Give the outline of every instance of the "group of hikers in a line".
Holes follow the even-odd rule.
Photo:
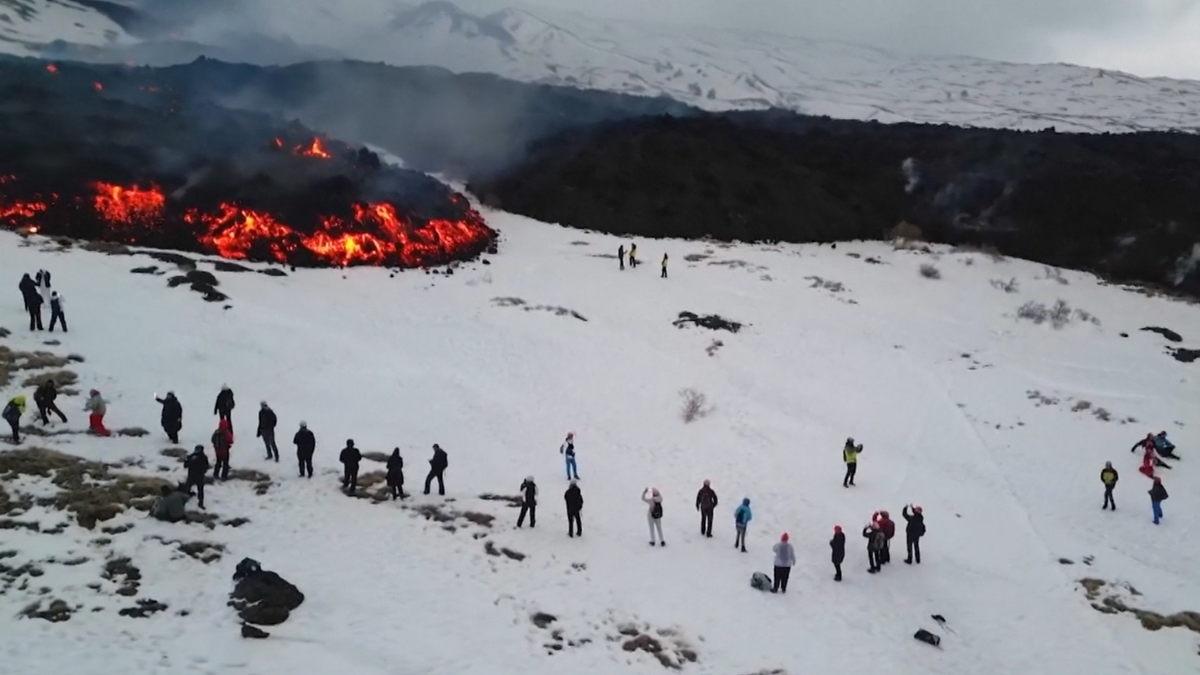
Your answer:
[[[49,304],[51,312],[49,331],[53,332],[56,325],[61,324],[63,332],[67,332],[67,325],[64,310],[65,306],[63,297],[56,291],[51,290],[51,273],[45,270],[38,270],[33,278],[26,272],[19,283],[19,289],[22,295],[24,307],[30,318],[30,331],[44,330],[42,315],[42,309],[44,305]]]

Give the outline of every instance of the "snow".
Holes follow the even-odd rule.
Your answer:
[[[0,265],[10,273],[47,268],[69,302],[71,332],[53,347],[27,332],[13,292],[0,310],[6,347],[80,353],[78,390],[98,387],[110,401],[108,426],[149,428],[148,438],[49,437],[34,443],[95,460],[132,460],[125,472],[182,479],[182,469],[167,456],[152,394],[174,389],[185,407],[183,447],[206,442],[215,422],[209,407],[223,382],[236,392],[234,466],[267,472],[274,483],[264,496],[238,481],[209,487],[206,504],[220,519],[249,518],[242,527],[164,524],[130,511],[100,526],[133,525],[127,532],[86,531],[72,522],[58,535],[5,528],[0,549],[18,552],[4,564],[38,563],[46,574],[5,594],[0,656],[10,671],[35,675],[82,667],[89,673],[452,673],[664,672],[657,660],[611,640],[626,622],[675,631],[699,656],[686,673],[744,673],[780,667],[791,673],[1181,673],[1196,669],[1196,636],[1181,627],[1146,632],[1131,614],[1100,615],[1075,584],[1088,576],[1137,588],[1128,604],[1164,613],[1200,609],[1200,549],[1189,531],[1200,480],[1194,469],[1195,366],[1174,361],[1146,326],[1168,326],[1194,346],[1200,325],[1193,306],[1104,284],[1086,273],[1064,271],[1062,284],[1035,264],[937,248],[928,254],[879,243],[785,246],[642,240],[643,268],[617,271],[615,238],[484,211],[503,236],[500,253],[444,276],[376,269],[300,270],[281,277],[216,272],[231,308],[130,268],[160,262],[58,247],[0,232]],[[419,495],[432,442],[449,451],[448,507],[498,516],[491,528],[456,521],[454,533],[396,503],[349,499],[339,492],[337,453],[349,437],[364,451],[403,451],[410,506],[444,504],[442,497]],[[233,565],[249,556],[298,585],[308,599],[266,642],[243,641],[226,601]],[[868,576],[860,528],[877,508],[898,514],[910,501],[924,506],[929,530],[920,567],[903,565],[902,538],[893,542],[894,565]],[[1155,528],[1131,444],[1147,431],[1168,430],[1184,458],[1167,475],[1166,521]],[[583,539],[566,538],[560,441],[574,430],[585,502]],[[771,567],[770,544],[787,530],[799,557],[786,597],[753,591],[749,576]],[[1014,319],[1017,306],[1061,299],[1097,315],[1100,325],[1077,321],[1061,330]],[[516,511],[478,495],[514,495],[526,474],[542,486],[538,528],[515,530]],[[137,598],[114,597],[114,581],[94,590],[105,556],[128,555],[144,575]],[[279,413],[283,463],[265,462],[251,419],[261,399]],[[290,437],[302,418],[318,436],[315,478],[296,478]],[[664,493],[666,548],[649,548],[641,491],[650,484]],[[15,618],[16,612],[41,596],[84,606],[65,624]],[[707,477],[721,497],[713,540],[700,538],[693,495]],[[748,324],[739,334],[671,325],[681,310],[721,315]],[[744,495],[753,501],[748,554],[732,550],[732,511]],[[206,566],[161,541],[216,541],[229,549],[220,561]],[[841,445],[848,435],[865,444],[855,489],[842,489]],[[844,583],[833,583],[827,542],[834,523],[849,535]],[[1107,459],[1121,471],[1116,512],[1102,512],[1098,473]],[[689,425],[679,419],[680,389],[705,392],[714,410]],[[538,610],[556,615],[565,640],[591,642],[548,654],[551,635],[528,620]],[[146,620],[115,616],[138,598],[155,598],[171,608]],[[69,515],[36,505],[15,520],[63,524]],[[82,397],[60,400],[71,429],[83,429]],[[944,636],[940,652],[911,638],[920,626]],[[521,561],[485,554],[485,541],[528,555]],[[48,494],[26,476],[4,487]],[[992,287],[997,278],[1019,280],[1017,294]],[[670,253],[670,279],[658,279],[658,258]],[[917,274],[922,262],[940,267],[940,281]],[[72,567],[43,561],[83,555],[90,560]],[[814,287],[812,276],[845,285],[840,292]],[[945,615],[953,633],[934,625],[931,614]],[[535,307],[574,309],[584,320]],[[1059,403],[1039,406],[1030,391]]]
[[[20,56],[36,56],[38,47],[57,40],[78,44],[99,46],[131,44],[134,40],[119,26],[97,10],[66,0],[0,0],[0,53],[12,54]]]

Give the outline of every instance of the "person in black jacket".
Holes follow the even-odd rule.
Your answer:
[[[874,574],[879,572],[883,563],[883,553],[886,543],[886,536],[881,528],[872,522],[865,526],[862,533],[863,537],[867,539],[869,566],[868,572]]]
[[[392,455],[389,458],[386,465],[386,482],[391,491],[393,500],[399,499],[403,499],[407,496],[403,492],[404,477],[403,470],[403,460],[400,454],[399,448],[394,448]]]
[[[223,385],[216,399],[214,407],[214,414],[218,415],[219,419],[229,420],[232,425],[231,417],[231,413],[235,405],[234,394],[228,385]]]
[[[194,486],[198,500],[197,503],[200,509],[205,509],[204,502],[204,489],[210,464],[205,454],[203,445],[196,445],[193,452],[185,460],[184,465],[187,472],[187,478],[184,489],[190,492]]]
[[[22,295],[24,302],[24,311],[32,313],[31,302],[31,297],[39,294],[37,284],[29,274],[25,272],[19,284],[19,289]]]
[[[445,451],[441,449],[438,444],[433,444],[434,455],[429,461],[430,467],[430,471],[425,480],[424,491],[425,496],[430,494],[431,482],[436,478],[438,482],[439,495],[445,495],[443,477],[444,472],[448,466],[448,457]]]
[[[172,443],[179,443],[178,435],[182,427],[182,407],[173,391],[169,391],[164,398],[159,398],[155,395],[155,400],[162,405],[161,418],[161,425],[163,429]]]
[[[277,463],[279,460],[279,453],[275,438],[275,429],[277,422],[277,417],[266,401],[262,401],[259,413],[258,429],[256,435],[262,438],[267,452],[266,460],[274,459]]]
[[[1168,498],[1167,492],[1161,481],[1161,477],[1154,477],[1153,484],[1149,492],[1152,508],[1153,522],[1156,526],[1163,517],[1161,503]]]
[[[914,560],[916,564],[920,564],[921,558],[919,542],[921,537],[925,534],[925,528],[921,506],[906,505],[902,510],[902,515],[906,521],[906,545],[907,553],[906,564],[913,564]]]
[[[48,413],[52,412],[58,415],[64,424],[68,421],[65,415],[57,406],[55,402],[58,395],[57,385],[54,380],[48,379],[36,389],[33,397],[38,409],[39,416],[43,424],[49,424]]]
[[[528,513],[529,516],[531,529],[536,526],[536,510],[538,490],[533,477],[529,476],[524,479],[519,489],[522,493],[522,504],[517,524],[518,529],[522,527],[525,518]]]
[[[582,536],[581,512],[583,505],[583,498],[579,487],[576,480],[572,479],[569,486],[564,495],[568,520],[569,532],[569,537]]]
[[[299,429],[294,436],[293,441],[297,449],[297,455],[299,467],[300,477],[307,477],[311,479],[313,475],[313,468],[312,461],[315,450],[316,443],[314,434],[308,428],[306,422],[301,421]]]
[[[844,560],[845,556],[845,536],[840,526],[834,525],[834,534],[830,541],[832,563],[835,569],[835,575],[834,580],[840,582],[842,578],[841,564]]]
[[[346,446],[341,452],[339,458],[340,462],[344,464],[343,488],[348,494],[353,496],[356,492],[359,467],[361,460],[361,453],[354,445],[354,441],[347,439]]]
[[[42,307],[44,303],[44,299],[41,294],[36,291],[26,299],[30,318],[30,331],[36,330],[39,331],[44,330],[42,315]]]
[[[708,538],[712,538],[712,527],[714,510],[718,504],[718,498],[716,493],[711,487],[710,480],[706,479],[703,484],[697,495],[696,502],[696,508],[701,514],[701,531],[702,535]]]

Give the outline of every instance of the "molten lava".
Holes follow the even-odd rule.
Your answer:
[[[97,193],[93,200],[94,209],[101,218],[114,225],[139,223],[149,224],[163,219],[165,207],[165,197],[155,185],[145,189],[134,187],[124,187],[107,183],[96,183],[93,187]]]
[[[46,71],[52,74],[56,74],[58,71],[58,67],[52,63],[48,63],[45,67]]]
[[[0,194],[0,222],[15,226],[27,225],[27,221],[35,217],[46,210],[46,203],[36,201],[7,201]]]
[[[297,148],[297,154],[304,156],[325,159],[331,158],[331,156],[324,148],[319,138],[314,138],[311,143],[307,147]]]

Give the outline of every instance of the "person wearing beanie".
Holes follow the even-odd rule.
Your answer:
[[[275,438],[275,430],[277,423],[277,416],[266,401],[262,401],[260,406],[257,431],[255,435],[263,440],[266,451],[266,460],[274,459],[275,462],[279,462],[279,453]]]
[[[1153,523],[1158,525],[1163,516],[1161,503],[1168,498],[1167,492],[1162,483],[1161,477],[1155,477],[1153,480],[1153,485],[1149,492],[1152,507]]]
[[[736,531],[735,548],[740,548],[741,552],[746,552],[745,543],[745,537],[748,524],[752,520],[752,515],[749,498],[744,498],[742,502],[735,510],[735,527]]]
[[[840,582],[842,578],[841,564],[844,560],[845,556],[845,536],[840,526],[835,525],[833,536],[830,541],[831,553],[831,559],[835,569],[835,575],[834,580]]]
[[[343,489],[349,496],[355,496],[357,487],[359,468],[362,456],[360,450],[356,447],[352,439],[348,439],[346,443],[346,447],[340,452],[339,459],[344,466],[344,472],[342,484]]]
[[[856,473],[858,455],[863,452],[863,444],[855,445],[853,437],[847,439],[846,443],[843,448],[843,460],[846,466],[846,471],[843,481],[843,488],[854,486],[854,480]]]
[[[909,504],[902,509],[902,515],[906,521],[906,547],[907,553],[906,564],[913,564],[915,556],[915,563],[920,564],[921,558],[919,540],[925,533],[925,526],[921,506]]]
[[[314,435],[308,427],[305,421],[301,421],[298,430],[293,438],[293,442],[296,447],[300,478],[306,475],[310,480],[313,475],[313,467],[312,462],[315,451],[316,440]]]
[[[235,406],[234,394],[228,385],[223,385],[216,399],[214,407],[214,415],[218,416],[220,420],[228,420],[231,424],[231,413]]]
[[[579,487],[576,480],[572,479],[569,486],[564,495],[568,521],[569,537],[582,536],[581,512],[583,505],[583,498]]]
[[[773,546],[774,559],[774,575],[772,593],[786,593],[791,568],[796,564],[794,547],[789,543],[789,536],[786,532],[781,535],[780,541]]]
[[[878,514],[877,524],[883,532],[885,537],[882,555],[882,564],[890,564],[890,542],[895,534],[895,523],[890,518],[890,514],[885,510],[880,510]]]
[[[718,504],[718,496],[712,488],[710,480],[705,479],[702,487],[697,494],[696,501],[696,508],[701,514],[701,534],[708,538],[712,538],[712,527],[713,517],[715,509]]]
[[[227,480],[230,472],[229,462],[234,438],[230,422],[226,419],[221,419],[217,428],[211,436],[211,442],[214,448],[215,462],[213,468],[213,480]]]
[[[1104,503],[1101,510],[1106,510],[1110,508],[1115,511],[1115,501],[1113,497],[1113,491],[1119,478],[1118,472],[1113,467],[1111,462],[1106,462],[1104,468],[1100,473],[1100,477],[1104,487]]]
[[[198,499],[197,503],[199,508],[204,510],[204,489],[210,464],[205,454],[204,445],[196,445],[193,451],[185,460],[184,464],[187,474],[185,488],[189,493],[194,487]]]
[[[872,574],[878,573],[881,569],[883,552],[886,544],[886,536],[880,527],[875,522],[869,522],[863,529],[862,535],[867,541],[867,545],[869,564],[868,572]]]

